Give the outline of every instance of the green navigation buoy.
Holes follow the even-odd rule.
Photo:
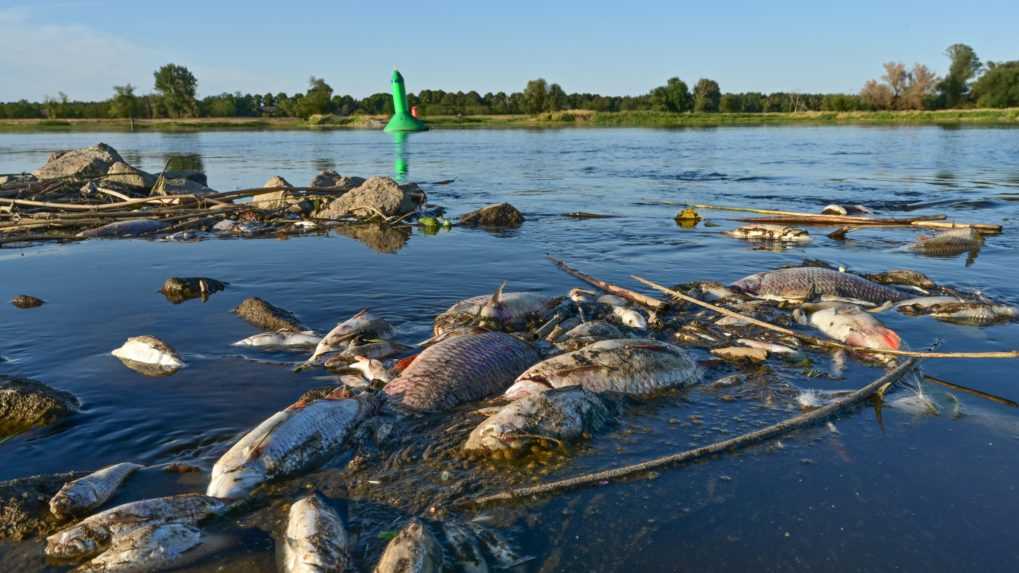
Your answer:
[[[408,108],[405,87],[403,78],[399,71],[394,69],[391,80],[394,114],[384,129],[384,131],[391,132],[401,132],[424,131],[428,129],[427,125],[423,122],[411,115]]]

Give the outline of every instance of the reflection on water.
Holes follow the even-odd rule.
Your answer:
[[[360,241],[378,253],[392,254],[403,248],[411,237],[411,227],[407,225],[390,226],[379,223],[365,223],[363,224],[344,224],[333,227],[334,233]]]
[[[201,154],[197,153],[169,153],[165,155],[164,170],[169,172],[192,171],[201,173],[205,173],[205,167]]]
[[[409,171],[408,153],[407,148],[410,134],[405,132],[391,132],[394,145],[394,179],[401,183],[406,182]]]

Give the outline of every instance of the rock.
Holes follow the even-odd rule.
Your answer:
[[[0,437],[16,434],[33,427],[48,425],[75,412],[79,404],[77,399],[69,393],[53,389],[37,381],[0,375]]]
[[[65,483],[84,476],[87,472],[69,472],[59,474],[35,476],[0,482],[0,540],[20,541],[28,538],[45,536],[57,529],[60,525],[57,519],[49,510],[48,501]]]
[[[286,206],[287,202],[285,199],[286,191],[276,191],[278,192],[264,194],[253,197],[251,201],[252,206],[262,209],[278,209]],[[273,176],[262,186],[268,188],[281,187],[292,188],[293,186],[283,178],[278,176]]]
[[[394,179],[387,177],[371,177],[357,187],[340,196],[319,212],[319,217],[334,219],[345,217],[352,217],[368,218],[379,215],[386,217],[400,216],[411,212],[424,202],[425,194],[416,184],[399,185]]]
[[[35,308],[43,305],[46,302],[36,297],[29,295],[19,295],[12,299],[11,304],[21,309],[26,309]]]
[[[164,176],[160,178],[152,188],[150,196],[166,196],[187,194],[191,194],[199,196],[215,193],[216,191],[200,183],[188,178],[168,178]]]
[[[246,321],[257,327],[267,331],[278,331],[301,332],[306,330],[292,313],[269,303],[257,297],[248,297],[233,311]]]
[[[201,171],[185,169],[181,169],[179,170],[169,170],[163,173],[163,177],[169,179],[186,179],[207,186],[208,182],[207,175]]]
[[[359,186],[366,181],[364,178],[353,176],[342,176],[333,170],[326,170],[321,172],[313,178],[308,187],[345,187],[349,190]]]
[[[154,186],[158,177],[131,166],[123,162],[115,162],[109,169],[106,174],[108,176],[101,180],[105,183],[111,183],[121,185],[133,189],[137,189],[148,190]]]
[[[525,220],[521,212],[508,203],[501,203],[490,205],[478,210],[466,214],[460,217],[460,225],[490,227],[519,227]]]
[[[224,290],[227,284],[213,279],[202,277],[170,277],[164,283],[160,291],[167,299],[176,304],[195,298],[201,298],[205,299],[209,295]]]
[[[738,361],[761,362],[766,361],[768,354],[766,350],[759,348],[731,347],[711,349],[711,354],[728,361]]]
[[[114,148],[100,142],[96,146],[74,150],[55,152],[50,155],[46,164],[32,173],[37,179],[44,180],[62,178],[87,178],[105,175],[113,164],[124,161]]]

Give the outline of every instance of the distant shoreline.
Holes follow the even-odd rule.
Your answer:
[[[1019,108],[917,111],[790,112],[786,113],[679,113],[644,111],[598,112],[583,110],[571,110],[528,115],[432,116],[422,118],[435,129],[492,128],[640,127],[663,128],[786,125],[934,125],[1019,126]],[[302,130],[381,129],[387,117],[358,115],[346,117],[322,116],[307,120],[296,118],[200,118],[178,119],[139,119],[134,121],[134,131],[174,132],[232,130]],[[131,131],[131,121],[123,119],[2,119],[0,123],[0,133]]]

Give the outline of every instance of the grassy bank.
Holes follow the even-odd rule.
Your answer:
[[[644,111],[600,112],[576,110],[527,115],[433,116],[424,118],[432,128],[544,128],[567,127],[707,127],[718,126],[803,125],[988,125],[1019,126],[1019,108],[987,109],[920,111],[745,113],[675,113]],[[215,118],[134,120],[132,128],[138,131],[270,130],[375,129],[381,128],[387,119],[383,116],[358,116],[346,117],[324,116],[307,121],[296,118]],[[133,122],[120,119],[78,119],[56,120],[29,119],[25,120],[0,120],[0,132],[93,131],[130,131]]]

